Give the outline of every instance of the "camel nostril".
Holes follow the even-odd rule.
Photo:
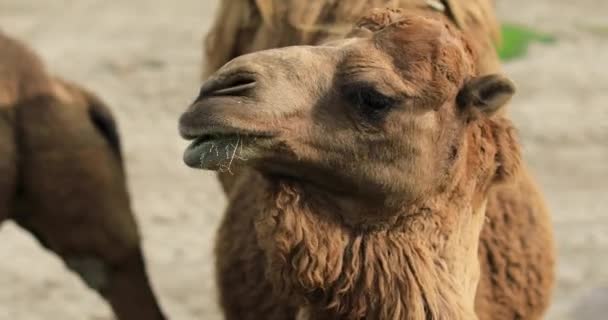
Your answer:
[[[256,86],[256,81],[251,80],[240,80],[234,83],[233,83],[226,87],[225,88],[216,90],[211,93],[213,95],[236,95],[252,88]]]
[[[257,83],[255,76],[250,73],[239,73],[233,75],[211,80],[202,87],[199,99],[204,97],[215,96],[238,96],[245,95],[247,91],[253,89]]]

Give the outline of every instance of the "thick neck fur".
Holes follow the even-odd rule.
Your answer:
[[[365,230],[346,223],[349,212],[339,212],[339,207],[328,205],[331,201],[327,195],[315,195],[296,183],[277,182],[271,184],[265,209],[255,222],[259,243],[266,253],[268,266],[267,275],[280,295],[287,296],[301,308],[299,319],[399,319],[416,320],[439,319],[476,319],[474,312],[474,300],[479,274],[479,265],[477,256],[478,240],[485,214],[485,200],[473,198],[475,183],[459,184],[450,191],[394,213],[390,225]],[[379,208],[377,214],[387,215]]]

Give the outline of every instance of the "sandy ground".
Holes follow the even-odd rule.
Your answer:
[[[217,1],[195,0],[165,1],[140,0],[120,1],[94,0],[1,0],[0,5],[0,28],[30,44],[43,56],[52,71],[86,85],[98,93],[113,107],[122,132],[132,195],[142,231],[151,276],[163,306],[172,319],[221,319],[214,290],[211,249],[215,232],[225,201],[212,175],[187,169],[180,161],[185,143],[177,136],[177,117],[198,91],[202,35],[210,24]],[[605,320],[608,310],[608,189],[608,2],[603,0],[497,0],[500,16],[507,21],[524,23],[558,35],[559,43],[549,46],[535,45],[528,57],[508,64],[505,71],[515,79],[520,89],[511,113],[521,131],[526,157],[546,193],[553,215],[559,250],[559,280],[554,303],[547,319]],[[9,222],[0,227],[0,320],[59,319],[112,319],[108,306],[68,271],[56,257],[47,253],[27,234]]]

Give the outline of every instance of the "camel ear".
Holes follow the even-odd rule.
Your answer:
[[[515,92],[515,86],[511,80],[501,75],[493,74],[474,78],[466,83],[459,93],[457,99],[458,106],[462,109],[475,108],[489,116],[494,114],[509,102]]]

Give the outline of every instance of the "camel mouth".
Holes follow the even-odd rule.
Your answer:
[[[268,134],[247,132],[236,132],[232,133],[223,132],[219,133],[210,133],[202,135],[194,139],[186,149],[184,153],[183,159],[186,165],[193,168],[218,171],[230,171],[232,166],[255,158],[263,148],[268,146],[272,137]]]

